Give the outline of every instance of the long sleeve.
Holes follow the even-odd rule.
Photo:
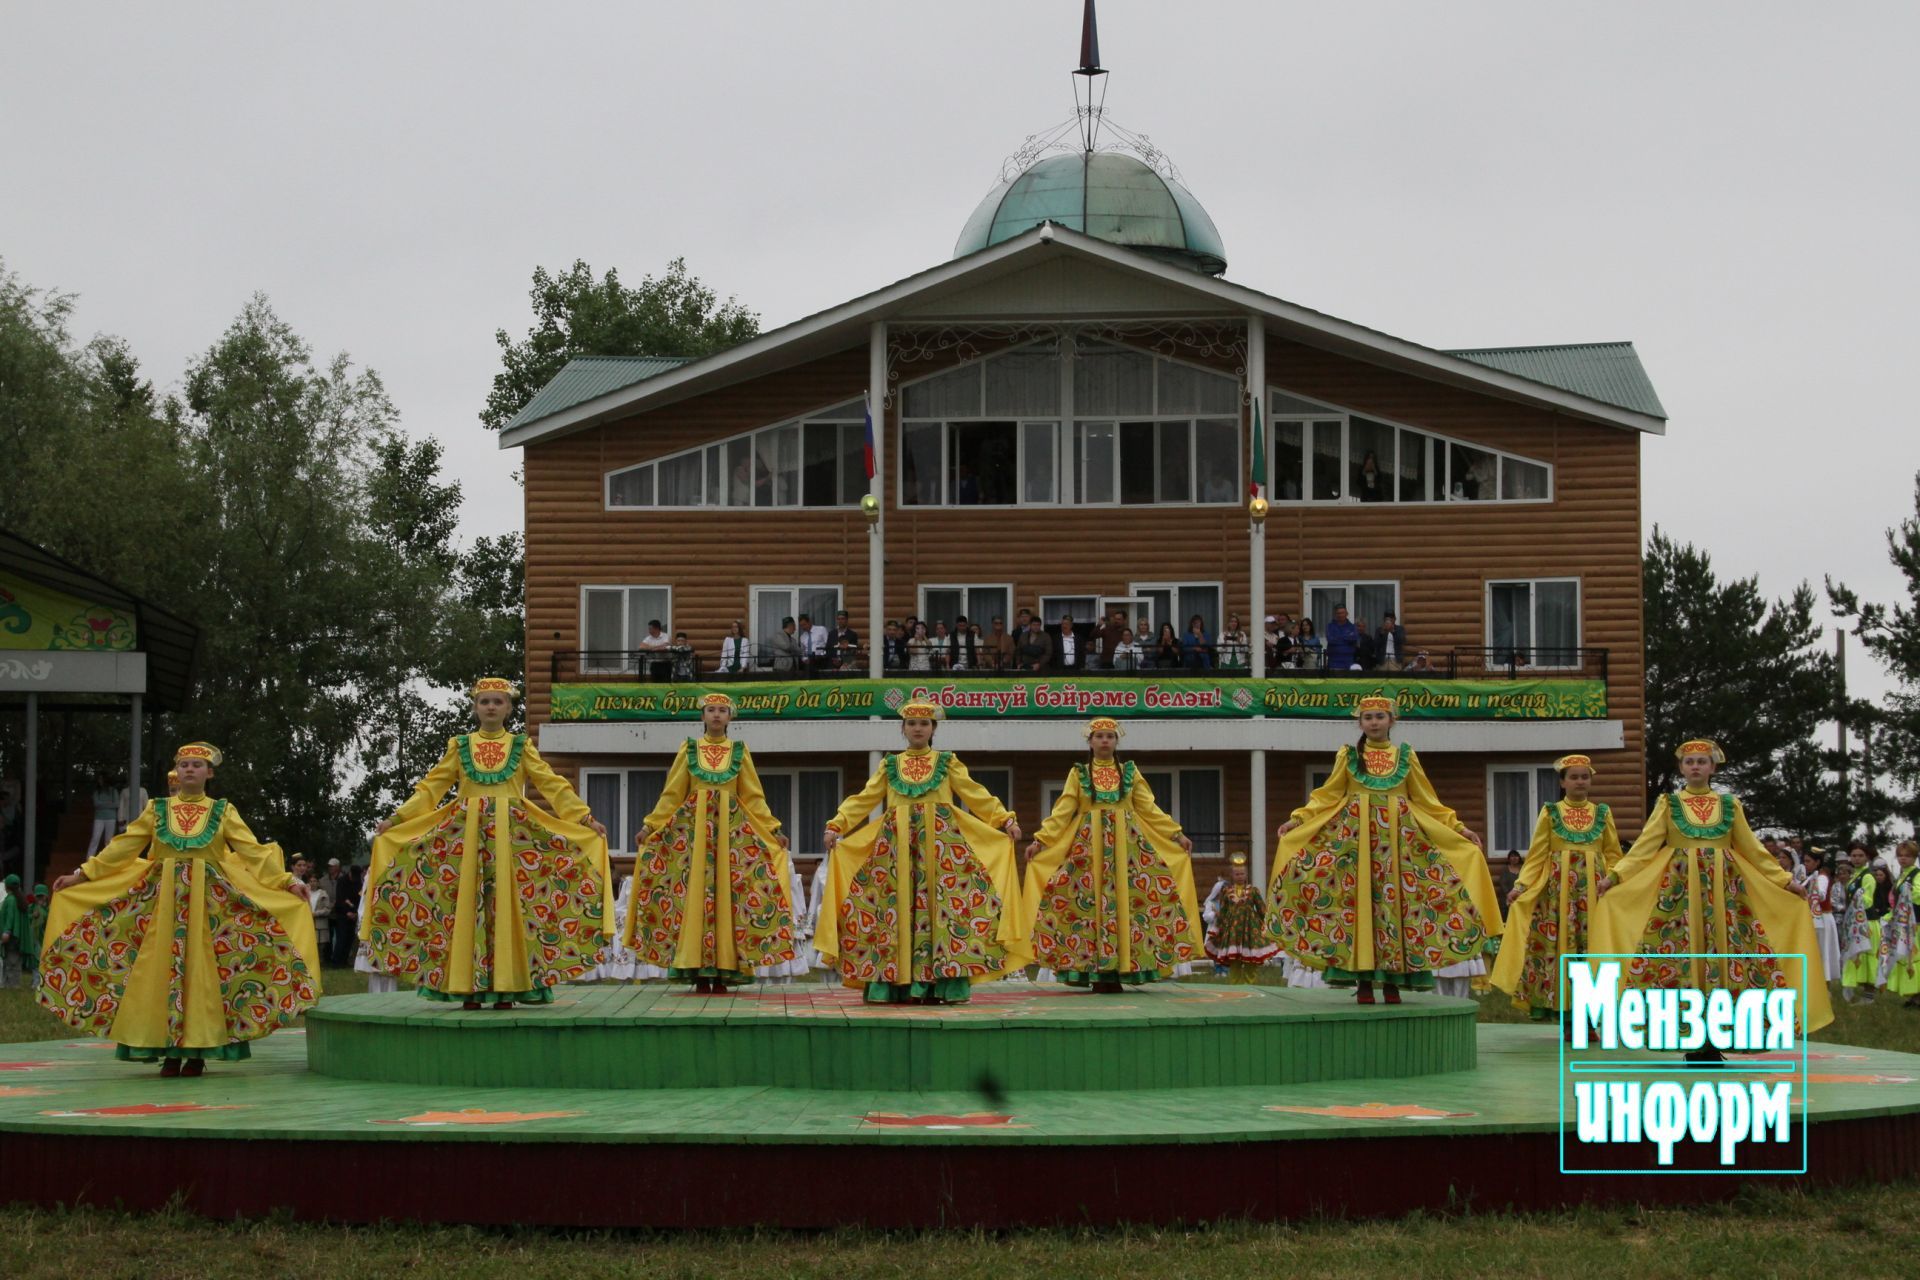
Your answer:
[[[988,825],[997,829],[1003,828],[1015,817],[996,797],[981,784],[975,781],[957,756],[950,756],[948,763],[948,782],[955,797],[961,801],[969,812]]]
[[[136,857],[150,845],[157,825],[154,805],[150,802],[125,830],[79,867],[79,873],[89,880],[97,879],[122,867]]]
[[[1032,837],[1043,846],[1048,846],[1061,837],[1078,816],[1084,791],[1081,784],[1079,768],[1070,769],[1064,789],[1053,810],[1037,832]]]
[[[1733,821],[1730,842],[1771,881],[1780,887],[1792,890],[1792,873],[1780,866],[1777,859],[1761,844],[1748,823],[1743,806],[1737,797],[1728,795],[1725,802],[1732,807]]]
[[[687,760],[689,748],[684,743],[675,756],[662,791],[654,808],[643,820],[643,826],[648,833],[657,832],[665,828],[674,813],[685,801],[691,786],[691,776]]]
[[[259,841],[234,807],[230,803],[224,810],[221,833],[229,852],[258,880],[269,889],[287,890],[295,879],[285,865],[284,853],[278,843]]]
[[[1543,805],[1536,823],[1525,859],[1515,887],[1523,893],[1551,872],[1552,855],[1551,850],[1552,823],[1550,806]]]
[[[888,789],[887,772],[884,764],[872,776],[861,791],[845,800],[840,808],[827,824],[827,830],[843,834],[856,828],[877,808],[884,803]]]
[[[1668,803],[1663,795],[1653,806],[1638,838],[1609,873],[1616,882],[1624,881],[1657,858],[1668,845],[1669,835]]]
[[[1412,760],[1406,784],[1409,798],[1414,805],[1456,832],[1464,833],[1467,829],[1455,811],[1440,801],[1417,756],[1411,747],[1406,747]]]
[[[1133,808],[1143,821],[1156,824],[1162,823],[1173,828],[1176,834],[1184,834],[1183,827],[1158,806],[1156,798],[1143,775],[1136,773],[1130,796]]]
[[[529,738],[524,744],[522,766],[529,778],[561,819],[578,824],[587,824],[593,817],[588,805],[568,781],[560,776],[545,762]]]
[[[460,774],[458,739],[449,739],[446,751],[441,759],[416,786],[412,794],[393,814],[391,821],[395,824],[407,821],[435,808],[440,798],[453,788]]]
[[[772,814],[767,803],[764,789],[748,749],[743,751],[742,764],[736,780],[736,795],[741,808],[770,831],[778,835],[781,827],[779,820]]]
[[[1605,823],[1601,844],[1602,874],[1611,872],[1624,855],[1610,805],[1606,810]]]
[[[1296,823],[1304,823],[1320,813],[1325,813],[1336,807],[1345,799],[1347,786],[1347,757],[1352,748],[1342,746],[1336,754],[1334,765],[1326,781],[1313,791],[1303,805],[1292,812],[1289,819]]]

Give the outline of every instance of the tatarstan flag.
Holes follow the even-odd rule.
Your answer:
[[[1253,446],[1250,473],[1250,498],[1263,497],[1266,487],[1266,462],[1264,442],[1264,431],[1262,426],[1259,401],[1256,397],[1253,405],[1252,419]]]

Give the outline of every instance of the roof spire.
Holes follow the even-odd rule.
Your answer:
[[[1104,101],[1104,81],[1107,71],[1100,66],[1095,0],[1085,0],[1080,50],[1080,66],[1074,70],[1076,113],[1079,118],[1084,151],[1091,153],[1095,148]],[[1086,83],[1086,101],[1082,103],[1079,82],[1082,78]]]

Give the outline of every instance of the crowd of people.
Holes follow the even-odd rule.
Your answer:
[[[1409,649],[1406,629],[1390,611],[1376,623],[1353,618],[1340,606],[1322,634],[1311,617],[1266,615],[1263,632],[1255,635],[1234,612],[1216,633],[1203,614],[1190,614],[1183,628],[1115,607],[1095,621],[1076,620],[1070,612],[1052,621],[1022,607],[1013,617],[930,619],[911,616],[886,622],[879,641],[883,670],[900,673],[1050,674],[1155,670],[1251,670],[1255,644],[1263,645],[1268,671],[1438,673],[1426,651]],[[871,649],[841,610],[828,623],[804,613],[783,618],[774,634],[753,639],[742,621],[730,622],[710,665],[703,665],[685,630],[669,635],[659,620],[650,621],[633,661],[645,679],[692,682],[699,674],[727,676],[758,674],[805,676],[837,672],[864,673],[869,667]]]

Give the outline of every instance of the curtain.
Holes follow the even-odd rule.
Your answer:
[[[796,828],[787,833],[793,851],[823,855],[822,836],[826,823],[833,816],[842,800],[841,775],[838,769],[804,770],[799,773],[798,818]]]
[[[1214,854],[1225,852],[1221,847],[1223,822],[1221,807],[1221,775],[1218,769],[1187,769],[1179,774],[1179,822],[1194,840],[1196,852]]]
[[[1538,651],[1535,660],[1543,664],[1568,666],[1578,664],[1578,583],[1571,581],[1550,581],[1534,584],[1534,599]]]
[[[903,393],[903,416],[912,419],[942,419],[952,417],[976,417],[981,415],[981,391],[982,369],[980,362],[969,362],[949,371],[906,387]]]
[[[1525,851],[1530,843],[1533,825],[1538,810],[1534,800],[1534,780],[1530,771],[1498,770],[1493,773],[1493,798],[1491,831],[1487,833],[1488,852]]]
[[[1055,478],[1057,450],[1057,422],[1028,422],[1021,424],[1021,443],[1023,459],[1023,475],[1021,501],[1028,503],[1050,504],[1057,501]]]
[[[1076,415],[1149,414],[1154,413],[1152,357],[1122,348],[1083,344],[1076,353],[1074,373],[1074,410]]]
[[[698,506],[703,504],[702,457],[698,451],[666,459],[657,464],[660,506]]]
[[[1059,358],[1055,352],[1041,350],[1021,350],[992,358],[985,362],[985,416],[1027,416],[1059,414],[1060,385]]]
[[[1235,413],[1239,406],[1240,383],[1234,378],[1161,359],[1156,361],[1158,378],[1157,413],[1162,415],[1182,413],[1210,414]]]
[[[585,773],[583,796],[595,818],[607,826],[610,849],[625,849],[629,847],[621,806],[621,774],[614,772],[596,772]]]

